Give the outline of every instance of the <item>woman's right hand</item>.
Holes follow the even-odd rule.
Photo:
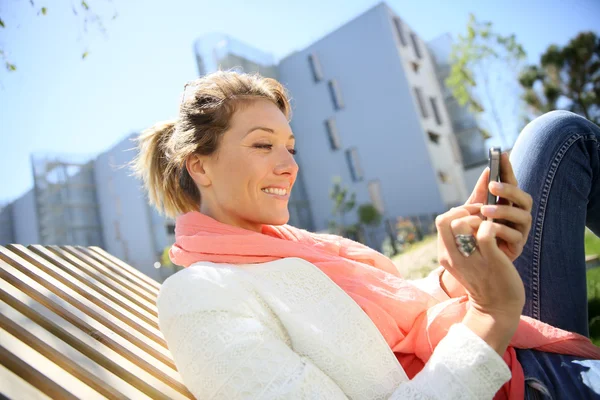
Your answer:
[[[498,248],[496,237],[521,234],[508,226],[485,220],[461,207],[452,209],[436,218],[438,234],[438,254],[440,264],[459,282],[464,286],[469,298],[470,307],[462,322],[482,338],[502,356],[518,325],[525,299],[524,285],[516,269],[506,254]],[[473,234],[477,241],[477,248],[468,258],[460,253],[454,240],[457,234]]]

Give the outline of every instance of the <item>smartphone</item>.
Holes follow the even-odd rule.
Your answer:
[[[489,192],[489,183],[495,181],[500,182],[500,167],[501,147],[493,147],[489,149],[489,175],[488,186],[487,205],[496,205],[498,201],[497,197]]]

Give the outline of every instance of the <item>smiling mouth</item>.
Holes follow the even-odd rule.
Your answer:
[[[289,192],[288,189],[278,188],[264,188],[260,190],[263,191],[265,193],[272,195],[283,196],[287,196]]]

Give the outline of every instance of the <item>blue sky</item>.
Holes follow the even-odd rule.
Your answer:
[[[0,34],[0,42],[18,67],[17,73],[0,73],[0,204],[18,197],[33,185],[30,161],[31,152],[91,155],[104,151],[131,132],[140,130],[158,121],[176,116],[179,96],[185,82],[196,77],[197,73],[192,46],[194,39],[209,32],[223,32],[274,55],[276,59],[303,48],[378,3],[370,0],[304,0],[300,1],[256,0],[169,1],[143,0],[89,0],[90,5],[100,4],[110,18],[113,9],[119,13],[118,19],[106,22],[108,33],[105,37],[95,30],[81,36],[81,27],[72,14],[69,2],[36,1],[36,9],[47,5],[49,15],[39,18],[26,0],[0,0],[0,17],[7,26]],[[600,32],[600,0],[571,0],[490,1],[388,0],[387,4],[427,41],[447,32],[455,35],[465,29],[469,11],[475,13],[478,19],[491,21],[502,34],[515,33],[527,51],[530,62],[535,62],[550,43],[563,44],[582,29]],[[81,55],[87,47],[90,55],[82,62]]]

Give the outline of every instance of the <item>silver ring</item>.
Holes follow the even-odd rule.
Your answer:
[[[477,242],[473,234],[459,234],[455,236],[455,242],[459,251],[464,257],[468,257],[475,252],[477,246]]]

